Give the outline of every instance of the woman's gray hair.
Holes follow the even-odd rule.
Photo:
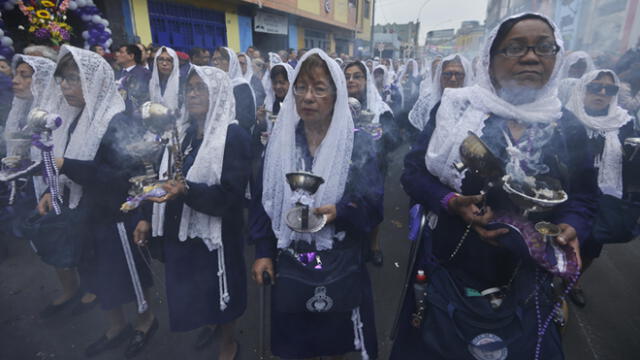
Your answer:
[[[57,51],[47,46],[41,45],[33,45],[26,47],[23,51],[24,55],[37,56],[41,56],[49,59],[55,62],[58,56]]]

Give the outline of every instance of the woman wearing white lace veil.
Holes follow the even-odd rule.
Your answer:
[[[430,119],[432,110],[437,111],[436,105],[440,100],[443,92],[445,88],[453,88],[466,87],[471,85],[472,71],[469,61],[461,54],[453,54],[444,58],[437,66],[430,84],[431,86],[429,91],[421,95],[408,115],[410,123],[421,132]],[[445,73],[444,77],[441,75]]]
[[[95,53],[66,45],[60,50],[58,63],[54,75],[55,81],[51,81],[45,92],[42,108],[51,113],[58,114],[62,120],[62,126],[53,132],[53,151],[58,170],[63,212],[76,210],[80,217],[68,225],[78,228],[76,235],[83,239],[82,247],[83,253],[78,269],[85,287],[95,294],[108,319],[109,327],[103,336],[85,348],[85,355],[92,356],[129,341],[124,354],[129,357],[140,352],[158,325],[153,313],[148,308],[146,292],[152,282],[149,270],[139,252],[134,250],[132,240],[138,241],[148,233],[148,226],[137,212],[125,214],[120,211],[120,205],[128,198],[129,178],[141,172],[142,164],[134,160],[125,149],[125,145],[142,138],[143,132],[139,125],[124,114],[125,105],[117,90],[112,69],[102,57]],[[136,300],[139,313],[134,330],[128,324],[123,311],[123,305]],[[43,216],[52,210],[52,193],[46,192],[41,198],[38,209]]]
[[[596,69],[595,65],[590,55],[583,51],[575,51],[566,55],[561,69],[559,73],[559,77],[560,81],[558,89],[558,96],[562,103],[566,105],[580,79],[583,75]]]
[[[256,121],[256,108],[255,95],[248,81],[243,76],[238,59],[234,51],[226,47],[219,47],[214,52],[212,60],[212,65],[226,72],[230,79],[233,87],[233,91],[235,99],[235,116],[241,127],[250,132]]]
[[[378,65],[374,67],[373,76],[376,88],[377,88],[384,102],[388,104],[395,115],[400,109],[402,102],[402,94],[398,87],[393,83],[392,78],[385,65]]]
[[[638,160],[634,163],[630,160],[634,150],[624,151],[623,145],[626,138],[637,136],[634,126],[633,119],[618,103],[618,95],[620,87],[620,81],[614,71],[605,69],[588,72],[579,79],[567,104],[567,109],[573,112],[586,128],[589,139],[588,145],[595,156],[595,165],[598,170],[598,183],[601,193],[609,199],[629,199],[638,198],[637,192],[638,174]],[[595,241],[591,237],[581,242],[581,254],[583,258],[583,273],[587,270],[592,261],[601,254],[602,244]],[[570,297],[575,304],[581,307],[586,306],[586,297],[581,287],[577,283],[570,293]],[[609,211],[612,209],[606,208],[599,211]]]
[[[174,49],[162,45],[157,51],[154,58],[151,79],[149,85],[149,90],[150,100],[156,103],[160,103],[175,111],[180,110],[182,103],[181,83],[180,74],[179,59]]]
[[[343,73],[337,63],[321,50],[313,49],[305,54],[296,68],[295,79],[280,111],[266,151],[261,185],[252,201],[250,216],[250,238],[256,242],[256,260],[253,267],[253,276],[259,284],[263,283],[263,274],[266,270],[275,281],[271,313],[271,349],[273,354],[285,358],[309,358],[319,356],[336,356],[358,350],[364,359],[377,358],[377,347],[370,280],[362,260],[362,247],[368,243],[370,231],[381,221],[383,182],[377,165],[370,137],[360,132],[354,134],[354,127],[347,101],[347,90]],[[326,217],[326,226],[315,233],[294,232],[287,224],[285,216],[298,200],[306,202],[313,213]],[[297,171],[306,171],[322,177],[325,181],[314,195],[304,198],[296,197],[284,179],[285,174]],[[288,281],[282,276],[293,269],[284,266],[295,257],[302,259],[309,269],[325,269],[322,273],[306,273],[304,282]],[[324,286],[324,279],[312,286],[305,282],[335,271],[340,272],[343,280]],[[277,263],[278,277],[274,272],[274,262]],[[346,269],[342,266],[347,263],[354,265]]]
[[[261,78],[254,73],[254,65],[252,60],[250,56],[245,53],[238,53],[238,60],[244,77],[249,83],[255,96],[256,105],[257,107],[264,102],[265,94],[265,90],[262,84]]]
[[[186,110],[183,123],[188,124],[180,135],[183,157],[182,172],[185,176],[185,181],[170,181],[163,186],[168,195],[152,200],[166,204],[165,212],[158,212],[158,207],[154,208],[152,223],[154,234],[164,238],[165,272],[170,325],[171,330],[180,332],[201,329],[196,340],[195,347],[200,350],[211,344],[216,326],[222,327],[222,340],[219,359],[233,359],[237,350],[237,344],[234,339],[234,321],[246,310],[246,277],[243,254],[243,200],[250,173],[250,159],[249,136],[238,124],[235,118],[235,103],[231,81],[224,71],[216,68],[193,66],[189,74],[185,88],[185,102]]]
[[[12,133],[16,132],[26,124],[29,111],[38,105],[42,94],[52,78],[55,67],[55,63],[49,59],[18,54],[13,58],[12,65],[14,76],[13,84],[14,96],[9,114],[6,122],[4,135],[6,139]]]
[[[562,37],[554,23],[544,15],[524,12],[505,19],[490,33],[482,50],[478,84],[470,87],[445,90],[433,126],[422,132],[407,155],[401,180],[403,187],[417,205],[429,213],[428,227],[422,234],[423,248],[419,250],[418,260],[409,273],[413,278],[418,270],[424,270],[428,278],[425,310],[416,309],[417,294],[413,291],[415,280],[411,279],[398,320],[400,325],[390,359],[428,358],[433,359],[526,359],[563,359],[563,352],[558,328],[551,321],[556,318],[556,298],[552,291],[552,274],[576,280],[580,264],[578,240],[589,236],[597,187],[592,158],[583,148],[587,138],[584,129],[570,112],[564,111],[556,95],[558,75],[562,57]],[[551,212],[528,215],[495,181],[500,182],[504,173],[514,176],[545,176],[556,181],[568,194],[568,199]],[[487,167],[458,171],[452,165],[461,162],[460,146],[470,130],[487,145],[499,164],[497,173],[487,172]],[[554,267],[539,249],[548,246],[533,226],[538,220],[557,224],[560,233],[554,242],[566,266]],[[411,326],[411,313],[422,311],[423,321]],[[461,314],[454,323],[448,320],[447,308]],[[499,303],[482,294],[493,293],[498,288]],[[467,318],[482,319],[480,327],[475,327]],[[533,292],[535,300],[525,302]]]

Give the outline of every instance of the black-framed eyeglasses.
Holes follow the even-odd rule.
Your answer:
[[[549,42],[544,42],[538,44],[534,46],[527,46],[520,44],[512,44],[498,51],[505,56],[510,57],[521,57],[527,54],[531,49],[537,55],[541,57],[548,57],[556,55],[559,52],[560,48],[557,44]]]
[[[465,73],[463,72],[452,72],[446,71],[448,72],[442,72],[441,76],[446,79],[450,79],[454,77],[454,75],[456,79],[464,79],[465,77]]]
[[[597,94],[602,94],[601,93],[604,88],[605,92],[605,96],[614,96],[618,93],[619,89],[619,86],[612,84],[607,84],[595,83],[593,82],[586,85],[586,89],[589,93],[599,95]]]

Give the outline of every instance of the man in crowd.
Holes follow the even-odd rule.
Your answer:
[[[116,64],[121,68],[120,73],[116,73],[116,79],[118,86],[118,90],[125,101],[126,107],[126,112],[130,114],[141,105],[149,99],[149,95],[148,86],[150,78],[150,72],[142,64],[142,52],[138,46],[133,44],[121,45],[115,53]]]

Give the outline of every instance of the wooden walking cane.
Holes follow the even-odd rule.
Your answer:
[[[260,289],[259,298],[259,311],[260,315],[259,328],[259,359],[265,359],[265,340],[266,312],[266,300],[267,286],[270,286],[272,282],[269,273],[265,270],[262,275],[263,283]]]

